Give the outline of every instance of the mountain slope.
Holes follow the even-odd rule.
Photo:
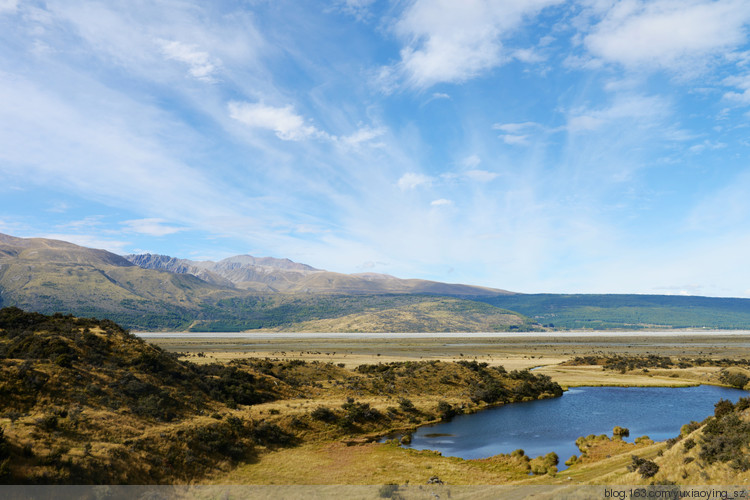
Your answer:
[[[0,239],[0,296],[4,305],[11,305],[45,313],[60,312],[104,316],[132,325],[136,317],[142,326],[178,327],[185,324],[184,317],[188,311],[196,311],[209,299],[217,300],[234,294],[231,290],[210,284],[190,274],[177,274],[160,271],[146,271],[118,255],[102,250],[91,249],[61,241],[35,238],[23,239],[3,235]]]
[[[162,255],[141,254],[124,256],[131,262],[146,269],[162,270],[178,273],[191,274],[211,283],[227,286],[231,283],[236,288],[261,292],[359,294],[402,293],[409,294],[428,294],[471,297],[504,295],[512,292],[498,289],[467,285],[442,283],[415,279],[401,279],[388,275],[372,273],[354,274],[344,274],[321,270],[285,259],[261,258],[245,255],[231,257],[217,262],[180,259]]]
[[[34,238],[26,239],[0,235],[0,303],[43,313],[63,312],[83,316],[106,317],[134,329],[233,331],[263,328],[285,328],[292,331],[302,321],[330,320],[347,316],[347,324],[373,325],[373,317],[380,318],[375,325],[379,331],[410,331],[436,328],[440,331],[475,331],[482,325],[527,325],[525,318],[494,307],[456,299],[447,303],[436,293],[455,291],[459,294],[496,293],[500,291],[475,287],[399,279],[382,275],[352,276],[322,271],[284,259],[238,256],[215,263],[200,263],[163,256],[148,255],[130,259],[157,269],[146,269],[110,252],[91,249],[60,241]],[[415,303],[429,310],[429,314],[420,313],[424,322],[393,322],[389,328],[387,318],[414,317]],[[483,314],[487,316],[486,320],[477,320]],[[285,293],[275,292],[280,288],[286,289]],[[477,315],[476,307],[485,310]]]

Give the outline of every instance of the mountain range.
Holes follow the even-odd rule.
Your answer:
[[[519,294],[500,289],[395,277],[377,273],[343,274],[319,269],[286,259],[240,255],[215,262],[191,260],[162,255],[145,254],[123,256],[58,240],[38,238],[21,238],[0,234],[0,307],[11,306],[47,314],[58,312],[111,319],[131,329],[147,330],[237,331],[258,329],[296,331],[370,331],[450,331],[454,332],[577,329],[670,329],[679,328],[750,329],[750,299],[688,296],[613,294]]]
[[[280,259],[268,257],[258,258],[248,255],[234,256],[217,262],[209,261],[195,261],[162,255],[141,254],[124,256],[127,260],[145,269],[158,270],[181,274],[191,274],[215,285],[267,293],[314,293],[357,294],[389,293],[412,294],[429,294],[453,296],[487,296],[504,295],[513,293],[504,290],[460,284],[452,284],[416,279],[401,279],[385,274],[373,273],[343,274],[318,269],[286,259]]]
[[[457,307],[465,297],[489,297],[511,294],[504,290],[412,279],[401,279],[387,275],[370,273],[350,275],[325,271],[285,259],[258,258],[247,255],[233,257],[216,262],[190,260],[151,254],[121,256],[107,251],[88,248],[62,241],[38,238],[21,238],[0,233],[0,306],[11,305],[43,313],[60,312],[108,317],[132,328],[145,329],[180,329],[237,330],[253,328],[271,328],[304,321],[313,329],[317,327],[309,322],[347,316],[347,324],[357,323],[352,315],[367,314],[369,327],[376,330],[385,329],[391,316],[399,317],[401,329],[420,329],[420,324],[438,328],[465,329],[503,329],[528,323],[522,316],[490,305],[465,301],[464,307]],[[435,316],[451,316],[449,321],[437,321]],[[485,317],[488,321],[477,321],[477,310]],[[459,310],[472,318],[464,321]]]

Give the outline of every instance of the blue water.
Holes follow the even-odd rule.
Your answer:
[[[692,421],[700,421],[713,414],[714,404],[721,399],[735,401],[750,394],[745,391],[706,385],[694,387],[676,388],[654,387],[586,387],[572,388],[561,397],[524,403],[514,403],[481,411],[473,414],[456,416],[452,421],[431,426],[420,427],[412,436],[411,448],[436,450],[445,455],[467,459],[482,458],[523,448],[528,456],[534,457],[555,451],[560,459],[559,469],[566,468],[562,463],[572,455],[581,453],[574,443],[579,436],[606,434],[610,436],[615,425],[630,429],[630,436],[626,441],[645,435],[658,442],[679,435],[681,426]]]

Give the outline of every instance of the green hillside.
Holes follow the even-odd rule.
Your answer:
[[[750,299],[655,295],[583,294],[566,295],[562,294],[518,294],[518,295],[476,299],[496,306],[519,312],[539,323],[557,329],[626,329],[673,328],[741,329],[750,329]]]

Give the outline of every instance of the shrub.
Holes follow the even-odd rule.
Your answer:
[[[559,462],[559,458],[557,454],[553,452],[551,452],[546,455],[535,458],[530,461],[531,472],[536,475],[549,474],[555,474],[557,471],[557,465]]]
[[[416,408],[412,402],[412,401],[406,398],[400,397],[398,403],[399,403],[399,407],[402,411],[409,412],[413,412],[417,411]]]
[[[275,424],[265,422],[261,422],[252,432],[253,439],[259,444],[266,446],[278,445],[281,446],[287,446],[293,444],[295,440],[294,436],[288,433]]]
[[[683,444],[684,451],[688,451],[693,448],[696,444],[693,438],[686,438]]]
[[[374,421],[379,419],[383,416],[377,409],[371,408],[368,403],[360,403],[352,401],[342,405],[342,407],[346,412],[345,418],[351,421],[356,422]]]
[[[321,421],[328,423],[332,423],[337,420],[337,416],[329,407],[320,406],[312,411],[310,415],[313,419]]]
[[[451,419],[458,413],[456,409],[449,403],[445,401],[440,401],[437,406],[437,411],[439,415],[440,419],[446,421]]]
[[[52,431],[58,429],[58,418],[55,414],[51,414],[43,417],[37,420],[38,425],[42,428],[48,431]]]
[[[750,378],[743,373],[737,372],[730,372],[726,370],[722,370],[720,373],[719,378],[720,381],[735,388],[742,389],[750,382]]]
[[[692,421],[688,424],[686,424],[681,427],[680,432],[680,436],[685,436],[689,434],[698,429],[701,425],[701,423],[694,421]]]
[[[654,476],[659,470],[659,466],[654,462],[650,460],[641,458],[635,455],[631,455],[632,463],[626,468],[632,472],[638,472],[642,478],[646,479]]]
[[[392,498],[399,493],[397,493],[399,488],[398,484],[392,483],[387,483],[389,484],[382,485],[379,490],[379,497],[384,498]]]
[[[738,456],[742,456],[744,448],[750,443],[750,423],[742,421],[734,410],[720,416],[709,419],[704,428],[702,440],[702,448],[699,454],[701,459],[710,464],[716,462],[729,462]]]
[[[629,435],[629,429],[623,427],[617,426],[613,428],[613,437],[618,439],[622,439],[624,437],[628,437]]]
[[[715,404],[714,415],[716,418],[720,418],[725,415],[732,412],[734,410],[734,406],[732,402],[727,400],[722,399]]]

